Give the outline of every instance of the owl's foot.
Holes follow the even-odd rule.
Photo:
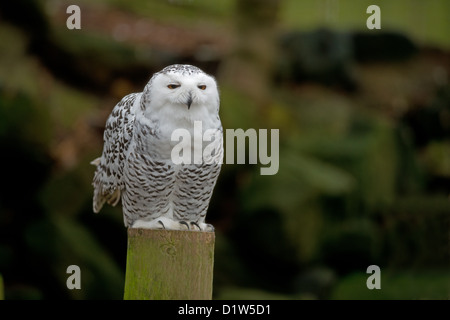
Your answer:
[[[192,221],[175,221],[169,218],[165,217],[162,217],[148,221],[144,220],[137,220],[133,223],[132,228],[156,229],[177,230],[203,231],[210,232],[214,232],[214,227],[210,224],[203,223],[199,223]]]
[[[158,218],[149,221],[147,220],[137,220],[133,223],[132,228],[154,229],[159,229],[176,230],[180,230],[179,222],[173,220],[169,218],[163,217]]]
[[[187,221],[181,220],[183,221],[179,221],[180,227],[179,231],[180,230],[184,230],[197,231],[201,231],[201,228],[196,222],[192,221]]]
[[[204,223],[200,223],[199,225],[202,231],[209,232],[214,232],[215,229],[214,229],[213,225]]]
[[[184,224],[182,225],[187,227],[183,230],[200,231],[212,232],[214,231],[214,227],[210,224],[202,223],[198,223],[194,221],[187,222],[185,221],[180,221],[180,224]]]

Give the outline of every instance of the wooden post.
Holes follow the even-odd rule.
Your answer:
[[[212,289],[215,233],[209,232],[158,230],[128,228],[128,244],[125,282],[124,299],[129,300],[188,300],[192,299],[205,300],[212,298]]]

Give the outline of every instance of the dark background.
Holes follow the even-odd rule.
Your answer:
[[[6,299],[122,299],[127,239],[120,208],[105,207],[99,215],[92,214],[92,180],[94,168],[88,163],[101,154],[104,123],[115,104],[126,94],[141,91],[153,72],[173,63],[192,63],[217,77],[221,93],[221,118],[225,129],[280,129],[280,170],[275,176],[260,176],[259,165],[224,165],[206,219],[216,227],[214,299],[442,299],[450,298],[449,249],[450,134],[450,37],[449,1],[426,1],[274,0],[211,1],[207,0],[139,1],[65,1],[19,0],[0,3],[0,136],[2,179],[0,187],[0,270]],[[73,263],[81,268],[82,290],[68,290],[66,268]],[[381,6],[381,30],[366,29],[367,9],[372,3]],[[68,30],[66,8],[73,3],[81,7],[81,30]],[[381,269],[381,290],[367,290],[367,266],[378,265]]]

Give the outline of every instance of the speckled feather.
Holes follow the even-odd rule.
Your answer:
[[[93,181],[94,190],[93,205],[94,212],[99,212],[105,202],[115,206],[121,199],[125,226],[133,227],[202,230],[209,231],[214,229],[204,222],[213,190],[219,174],[223,155],[222,127],[219,116],[219,97],[215,80],[198,68],[190,65],[172,65],[153,75],[142,93],[134,93],[126,96],[116,105],[106,123],[102,156],[91,163],[97,165]],[[220,138],[212,141],[216,147],[215,157],[212,163],[174,165],[171,158],[172,147],[178,142],[171,141],[171,134],[175,129],[182,128],[193,133],[194,121],[201,121],[204,130],[213,129],[220,132]],[[170,83],[175,83],[180,87],[175,90],[167,89]],[[193,101],[192,105],[186,105],[189,99]]]

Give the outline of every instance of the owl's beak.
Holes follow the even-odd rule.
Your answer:
[[[189,94],[186,104],[188,107],[189,110],[190,108],[190,107],[193,101],[192,96],[192,92],[189,92]]]

